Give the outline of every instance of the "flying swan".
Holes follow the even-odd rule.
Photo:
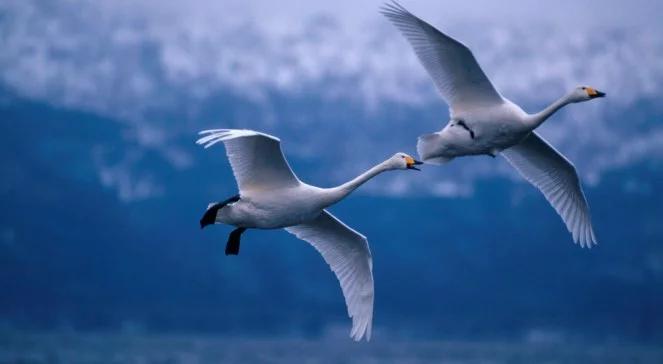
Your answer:
[[[414,166],[422,163],[403,153],[397,153],[385,161],[378,164],[349,182],[333,188],[320,188],[301,182],[290,168],[282,152],[279,139],[273,136],[250,130],[214,129],[199,132],[203,136],[196,142],[207,148],[223,141],[240,193],[222,202],[210,204],[200,221],[201,228],[217,222],[237,227],[229,235],[225,251],[226,255],[238,255],[241,235],[248,228],[265,229],[282,228],[299,238],[308,242],[321,254],[339,280],[353,326],[350,336],[357,342],[364,337],[369,341],[371,336],[374,295],[374,287],[372,273],[372,258],[366,237],[346,225],[325,209],[340,201],[365,182],[385,171],[404,169],[419,170]]]
[[[591,247],[597,241],[592,227],[589,208],[573,164],[540,136],[534,130],[559,109],[570,103],[582,102],[605,96],[605,94],[591,87],[582,86],[574,89],[537,114],[527,114],[517,105],[500,95],[480,67],[469,48],[420,19],[394,1],[383,6],[381,11],[400,31],[410,43],[418,58],[433,80],[440,94],[449,106],[450,121],[441,131],[420,136],[417,145],[417,151],[421,159],[428,163],[441,164],[460,156],[473,155],[490,155],[494,157],[500,154],[528,181],[539,189],[561,217],[575,242],[584,247]]]

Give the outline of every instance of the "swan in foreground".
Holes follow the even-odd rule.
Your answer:
[[[198,143],[208,148],[219,142],[223,142],[239,189],[239,194],[221,202],[210,204],[200,222],[201,228],[217,222],[237,227],[230,234],[226,248],[226,255],[238,255],[241,235],[248,228],[267,229],[282,228],[314,246],[331,268],[339,280],[353,326],[350,336],[358,342],[363,337],[370,341],[372,324],[374,293],[371,254],[366,237],[344,224],[325,209],[341,200],[368,180],[385,171],[401,169],[418,169],[414,166],[422,163],[403,153],[397,153],[385,161],[378,164],[349,182],[333,188],[320,188],[301,182],[290,168],[281,150],[279,139],[270,135],[249,130],[216,129],[202,131]]]
[[[469,48],[420,19],[395,2],[383,6],[381,11],[401,32],[409,42],[423,66],[432,78],[440,94],[449,106],[450,121],[441,131],[420,136],[417,145],[417,150],[421,159],[428,163],[441,164],[460,156],[473,155],[490,155],[494,157],[500,154],[528,181],[538,188],[562,218],[574,241],[584,247],[591,247],[596,241],[591,222],[589,208],[573,164],[541,137],[534,130],[559,109],[570,103],[582,102],[605,96],[605,94],[591,87],[582,86],[575,88],[539,113],[527,114],[517,105],[503,97],[493,86],[480,67]]]

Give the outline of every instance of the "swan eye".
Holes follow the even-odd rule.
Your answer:
[[[586,90],[586,87],[582,87],[582,90]]]

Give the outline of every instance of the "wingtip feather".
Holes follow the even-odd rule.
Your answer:
[[[383,15],[391,19],[400,17],[406,15],[410,15],[411,13],[401,5],[397,2],[392,0],[391,2],[387,2],[382,4],[379,8],[379,12]]]
[[[248,129],[207,129],[199,132],[198,135],[204,135],[195,142],[198,144],[203,145],[206,149],[220,142],[224,142],[232,139],[245,137],[258,136],[268,138],[280,143],[280,139],[274,136],[267,134]]]
[[[352,317],[353,325],[350,333],[350,337],[355,341],[360,341],[364,339],[369,342],[372,334],[372,311],[369,315],[361,315],[357,313],[352,314],[350,317]]]

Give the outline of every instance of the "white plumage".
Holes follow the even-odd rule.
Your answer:
[[[208,135],[201,138],[196,142],[208,148],[219,142],[224,142],[229,160],[233,170],[239,189],[245,191],[255,189],[260,189],[265,186],[271,188],[278,187],[297,186],[300,182],[292,171],[284,157],[280,147],[280,140],[272,136],[250,130],[238,130],[217,129],[203,131],[199,133]]]
[[[571,233],[574,241],[584,247],[590,247],[597,242],[592,226],[589,209],[574,166],[563,156],[533,131],[559,109],[567,104],[586,101],[606,95],[590,87],[577,87],[542,111],[531,115],[524,112],[520,107],[500,95],[482,70],[469,48],[415,16],[394,1],[384,6],[381,11],[401,32],[410,43],[420,61],[431,77],[450,110],[450,120],[441,131],[420,136],[417,145],[417,150],[421,159],[429,163],[446,163],[459,156],[503,154],[509,162],[527,180],[538,188],[559,214]]]
[[[374,295],[372,273],[372,258],[366,237],[344,224],[325,209],[314,221],[285,228],[289,232],[301,239],[310,243],[323,257],[339,280],[346,302],[349,316],[353,318],[353,326],[350,336],[355,340],[360,340],[364,334],[368,340],[371,336]]]
[[[439,92],[452,109],[477,105],[501,102],[501,97],[487,78],[472,54],[469,48],[458,41],[442,33],[432,26],[410,13],[397,2],[383,6],[382,12],[402,33],[410,43],[419,59],[433,80]]]
[[[239,235],[247,228],[269,229],[282,228],[313,245],[329,265],[339,281],[344,295],[349,315],[353,321],[351,336],[354,340],[370,339],[372,329],[373,307],[374,298],[371,254],[366,237],[344,224],[324,208],[339,201],[368,180],[385,171],[399,169],[416,169],[414,165],[422,163],[403,153],[398,153],[345,184],[331,188],[320,188],[303,183],[295,176],[282,153],[279,138],[250,130],[215,129],[202,131],[203,136],[196,142],[207,147],[223,142],[239,188],[239,196],[220,204],[211,204],[203,219],[211,212],[212,222],[229,224],[238,227],[236,237],[237,253],[239,249]],[[201,219],[201,227],[206,226]],[[215,205],[217,210],[211,210]],[[233,239],[233,232],[229,241]]]
[[[505,157],[514,168],[527,180],[538,188],[562,218],[568,230],[572,233],[574,241],[579,242],[581,246],[589,247],[596,242],[587,202],[581,187],[579,179],[573,164],[533,131],[524,141],[502,152]]]

